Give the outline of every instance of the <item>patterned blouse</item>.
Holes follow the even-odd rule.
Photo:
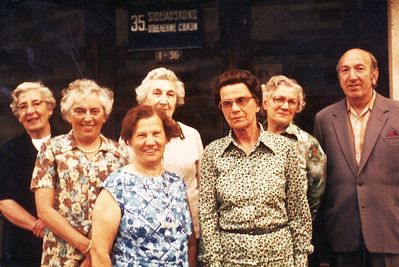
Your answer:
[[[87,236],[91,229],[91,213],[96,199],[100,191],[102,181],[112,172],[127,164],[127,152],[121,149],[117,143],[100,135],[102,143],[99,151],[94,157],[89,160],[82,151],[78,150],[71,131],[67,134],[58,136],[49,140],[43,145],[41,150],[38,155],[32,177],[31,186],[32,191],[39,188],[49,188],[54,189],[55,194],[54,209],[58,211],[74,228],[84,235]],[[84,259],[84,255],[79,250],[62,239],[49,230],[46,230],[43,242],[42,266],[79,266]]]
[[[184,138],[177,137],[172,139],[166,144],[165,148],[163,161],[164,163],[164,168],[168,171],[172,172],[183,178],[186,185],[187,194],[190,211],[192,218],[195,236],[198,240],[200,233],[199,226],[198,203],[199,190],[198,185],[200,167],[203,151],[203,147],[200,135],[197,130],[180,122],[177,122],[183,133]],[[133,149],[120,139],[119,143],[126,147],[131,158],[133,157]]]
[[[234,139],[231,130],[229,135],[213,142],[205,148],[201,171],[199,205],[201,232],[201,247],[200,260],[209,266],[307,266],[307,254],[311,253],[313,249],[311,242],[311,218],[309,208],[304,190],[305,179],[301,177],[298,162],[297,150],[295,144],[285,137],[266,132],[261,128],[261,134],[252,152],[248,155],[240,149]],[[264,234],[233,233],[234,231],[260,229]]]
[[[183,179],[170,172],[165,172],[162,176],[156,177],[139,176],[122,170],[118,170],[110,175],[104,182],[104,188],[110,192],[122,210],[122,217],[112,251],[112,266],[172,266],[188,266],[188,239],[192,231],[192,225],[185,192],[185,186]]]
[[[301,162],[304,166],[301,168],[306,172],[307,182],[306,190],[311,213],[313,218],[314,218],[319,207],[321,198],[325,191],[327,164],[327,158],[319,143],[316,138],[300,128],[292,122],[286,129],[283,135],[297,142]]]

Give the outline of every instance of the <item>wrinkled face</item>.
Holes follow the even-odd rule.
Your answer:
[[[276,89],[272,94],[269,99],[263,101],[263,107],[267,113],[267,120],[268,126],[275,128],[281,129],[285,129],[290,123],[293,119],[298,109],[299,104],[299,100],[298,91],[294,88],[283,85],[279,85]]]
[[[361,101],[365,102],[371,99],[372,94],[373,90],[373,85],[375,85],[378,79],[378,69],[372,70],[371,65],[371,59],[368,53],[358,49],[350,50],[343,55],[340,60],[338,70],[338,74],[339,80],[341,87],[347,98],[350,102],[355,101]]]
[[[177,97],[175,85],[171,81],[165,80],[153,80],[151,83],[149,92],[144,102],[145,105],[149,105],[154,107],[160,110],[163,110],[169,118],[172,118],[174,112],[176,107]]]
[[[236,83],[238,84],[226,85],[220,89],[220,93],[221,103],[224,101],[232,101],[231,107],[225,108],[222,107],[222,111],[224,116],[230,127],[234,130],[241,130],[256,126],[256,115],[260,109],[259,105],[251,93],[247,86],[243,83]],[[240,104],[240,100],[236,99],[249,98],[247,103],[245,100],[244,103]]]
[[[162,161],[164,150],[166,142],[166,137],[162,122],[162,121],[158,116],[154,115],[153,117],[140,119],[137,123],[135,131],[129,141],[130,146],[133,148],[135,159],[140,166],[152,166],[158,164]]]
[[[99,98],[98,94],[92,93],[86,97],[75,102],[72,107],[68,115],[68,121],[71,125],[73,130],[74,138],[80,142],[87,143],[94,142],[99,135],[102,127],[106,120],[104,109],[101,104]]]
[[[39,91],[35,90],[28,90],[28,91],[21,93],[18,98],[18,120],[23,126],[30,135],[34,134],[37,136],[41,136],[41,134],[47,127],[49,130],[49,119],[52,114],[52,110],[49,106],[45,101],[42,95]]]

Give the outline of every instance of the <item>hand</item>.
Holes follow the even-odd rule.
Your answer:
[[[34,223],[34,225],[32,229],[33,234],[37,237],[43,238],[44,234],[44,230],[46,226],[45,225],[43,221],[39,219]]]
[[[91,267],[91,259],[90,254],[89,252],[85,254],[85,258],[83,262],[81,263],[80,267]]]

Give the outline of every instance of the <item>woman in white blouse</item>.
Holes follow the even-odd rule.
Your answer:
[[[199,173],[203,150],[201,138],[197,130],[180,122],[175,121],[180,129],[180,137],[172,138],[166,145],[164,155],[164,166],[165,170],[175,173],[184,179],[187,189],[188,200],[196,239],[200,238],[199,237],[198,200],[199,191],[198,186]],[[137,102],[140,104],[150,105],[164,111],[168,117],[172,118],[176,107],[184,104],[185,90],[183,82],[179,80],[174,72],[168,69],[161,67],[150,71],[139,86],[135,89]],[[197,240],[190,240],[189,245],[190,255],[196,255],[189,259],[191,266],[196,266],[196,260]],[[129,154],[133,156],[131,149]]]

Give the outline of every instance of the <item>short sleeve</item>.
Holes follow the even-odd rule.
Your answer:
[[[117,171],[112,173],[104,180],[103,185],[103,189],[106,189],[112,196],[115,200],[122,211],[123,212],[124,205],[123,190],[123,183],[122,179],[123,177],[120,172],[121,171]]]
[[[37,156],[32,176],[31,186],[30,187],[32,191],[39,188],[55,188],[57,181],[57,169],[56,162],[52,147],[51,139],[43,144],[40,151]]]

